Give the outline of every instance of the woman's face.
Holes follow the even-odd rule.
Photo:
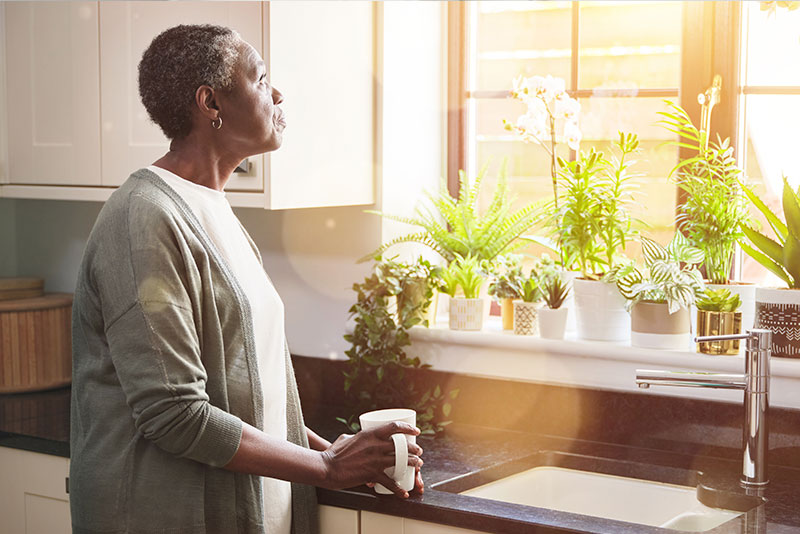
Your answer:
[[[239,46],[239,57],[234,73],[234,86],[232,90],[216,93],[220,115],[223,121],[221,131],[224,135],[224,142],[232,152],[246,156],[254,155],[275,150],[281,146],[283,131],[286,125],[284,114],[278,106],[282,101],[282,94],[269,84],[266,75],[266,67],[258,52],[246,42],[241,42]]]

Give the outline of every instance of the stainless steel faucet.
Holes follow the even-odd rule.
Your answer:
[[[648,388],[653,385],[733,389],[744,390],[743,465],[741,482],[745,486],[762,486],[768,483],[767,464],[769,430],[767,417],[770,376],[770,360],[772,331],[765,329],[751,329],[745,334],[697,337],[694,341],[698,343],[739,339],[746,339],[744,374],[731,374],[700,372],[690,372],[655,370],[636,370],[636,382],[640,388]]]

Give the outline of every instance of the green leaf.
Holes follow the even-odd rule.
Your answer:
[[[789,284],[789,288],[796,288],[800,287],[800,241],[791,234],[787,236],[787,239],[784,248],[783,266],[792,280]]]
[[[765,217],[781,242],[785,240],[788,230],[786,226],[774,212],[754,193],[750,189],[740,182],[740,185],[744,193],[753,204]]]
[[[456,399],[458,396],[460,392],[460,389],[454,389],[449,392],[449,395],[451,399]]]
[[[383,366],[379,366],[381,367],[377,367],[376,372],[378,382],[382,382],[384,375],[385,371]]]
[[[445,417],[449,417],[451,412],[452,406],[448,403],[447,403],[442,406],[442,411]]]
[[[740,246],[745,253],[784,281],[790,288],[793,282],[781,265],[773,260],[768,256],[750,246],[744,242],[739,242]]]
[[[794,236],[796,239],[800,239],[800,203],[797,196],[790,186],[786,177],[784,175],[783,180],[784,182],[782,202],[786,224],[789,234]]]
[[[783,247],[778,243],[761,233],[746,226],[742,226],[742,231],[747,238],[774,262],[778,264],[782,264],[784,259],[784,254]]]

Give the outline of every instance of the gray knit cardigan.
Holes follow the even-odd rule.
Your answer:
[[[156,174],[141,168],[113,193],[102,209],[89,238],[80,269],[73,305],[73,379],[71,413],[70,497],[73,533],[125,533],[216,534],[264,532],[262,495],[259,477],[222,470],[238,450],[244,421],[260,429],[263,423],[263,404],[249,304],[234,276],[185,202]],[[318,531],[317,507],[314,487],[292,484],[292,534],[312,534]],[[286,349],[287,411],[288,440],[308,448],[291,359]]]

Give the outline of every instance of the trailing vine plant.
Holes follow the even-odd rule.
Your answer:
[[[343,337],[353,346],[344,353],[348,356],[347,368],[344,374],[344,390],[348,416],[336,418],[352,432],[360,431],[358,415],[371,410],[402,407],[414,409],[417,413],[417,424],[423,435],[434,436],[447,426],[452,406],[449,402],[458,396],[457,388],[445,393],[440,385],[423,386],[419,371],[430,368],[417,357],[410,358],[404,349],[410,345],[408,331],[412,326],[425,323],[420,311],[430,305],[439,269],[421,258],[415,264],[409,265],[390,260],[378,261],[372,274],[362,282],[352,285],[358,299],[349,311],[355,323],[354,332]],[[428,282],[422,300],[398,299],[401,303],[394,312],[391,301],[403,292],[407,285],[418,281],[421,273]]]

